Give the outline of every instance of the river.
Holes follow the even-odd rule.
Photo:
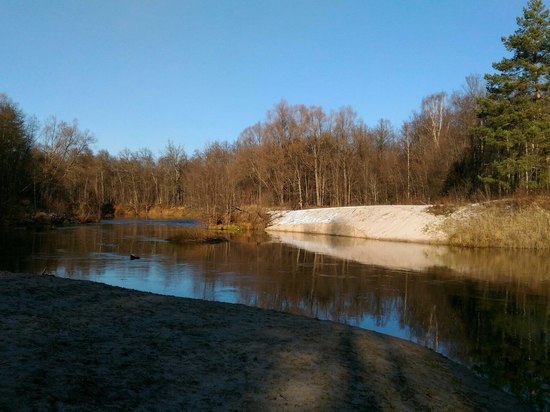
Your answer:
[[[58,276],[95,281],[154,293],[242,304],[350,324],[416,342],[468,366],[500,387],[524,397],[540,409],[547,409],[550,402],[550,259],[547,252],[526,251],[462,249],[416,244],[372,241],[361,239],[298,234],[248,234],[232,236],[230,242],[218,244],[178,245],[165,241],[183,226],[194,225],[192,221],[155,221],[115,220],[92,225],[68,227],[42,231],[23,229],[2,230],[0,238],[0,270],[41,273],[45,271]],[[141,259],[131,260],[130,254],[136,254]]]

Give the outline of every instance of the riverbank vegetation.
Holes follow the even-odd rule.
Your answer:
[[[500,247],[522,249],[550,249],[550,202],[548,198],[540,199],[504,200],[467,207],[458,217],[451,217],[446,220],[443,226],[444,231],[449,235],[449,243],[454,246],[477,247]]]
[[[225,236],[221,236],[208,230],[203,228],[189,227],[181,227],[176,235],[172,236],[167,239],[169,242],[181,244],[205,243],[210,244],[216,243],[220,243],[224,242],[228,240]]]
[[[518,30],[502,41],[512,55],[493,65],[496,73],[485,76],[486,84],[479,76],[469,75],[459,91],[431,93],[424,98],[408,120],[398,127],[383,118],[374,125],[367,125],[350,106],[329,112],[318,106],[295,105],[282,101],[266,114],[265,119],[245,129],[234,142],[215,142],[190,157],[182,147],[172,142],[157,156],[148,149],[125,150],[115,155],[102,151],[94,153],[91,148],[95,140],[91,132],[80,129],[77,121],[68,122],[52,117],[42,122],[26,114],[4,94],[0,98],[0,212],[4,220],[19,221],[43,211],[56,218],[75,215],[81,222],[117,215],[151,217],[196,217],[216,225],[253,220],[250,225],[255,227],[262,212],[242,213],[249,208],[294,208],[386,204],[408,204],[494,200],[505,197],[550,193],[550,98],[548,94],[550,33],[548,11],[541,0],[530,0],[518,22]]]

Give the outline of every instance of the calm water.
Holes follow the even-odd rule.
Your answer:
[[[547,409],[550,402],[550,259],[547,253],[454,249],[430,246],[299,234],[243,235],[233,237],[229,243],[210,245],[175,245],[164,241],[184,226],[194,224],[189,221],[113,221],[100,224],[37,232],[23,229],[2,232],[0,238],[0,270],[42,273],[44,269],[59,276],[96,281],[156,293],[250,305],[345,323],[403,338],[431,348],[470,367],[496,384],[529,400],[540,409]],[[129,260],[130,253],[142,256],[139,260]]]

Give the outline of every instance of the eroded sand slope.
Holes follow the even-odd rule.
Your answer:
[[[428,212],[429,206],[403,205],[393,205],[389,206],[367,206],[314,209],[274,212],[272,221],[266,230],[273,231],[312,233],[345,236],[383,240],[428,243],[446,243],[448,236],[438,228],[444,220],[444,216],[437,216]]]

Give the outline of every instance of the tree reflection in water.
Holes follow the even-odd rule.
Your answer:
[[[178,223],[127,222],[66,228],[42,232],[19,230],[2,233],[0,240],[0,270],[41,272],[45,268],[61,276],[92,280],[165,294],[239,303],[365,327],[417,342],[470,366],[499,386],[523,396],[543,410],[550,402],[550,261],[544,253],[525,251],[471,250],[303,235],[245,235],[234,237],[231,242],[213,245],[174,245],[163,240],[178,232]],[[142,256],[141,260],[129,261],[130,253]]]

